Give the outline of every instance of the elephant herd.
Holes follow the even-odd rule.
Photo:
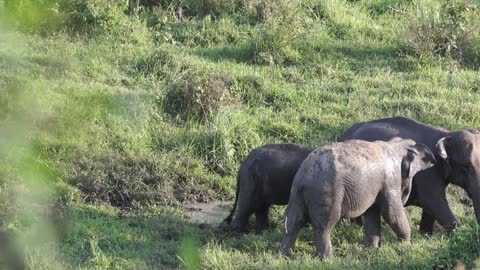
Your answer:
[[[235,232],[244,232],[250,216],[255,213],[257,232],[269,226],[268,216],[270,205],[288,205],[285,212],[284,236],[280,246],[281,253],[288,256],[293,248],[300,229],[307,223],[312,224],[315,233],[316,253],[323,258],[333,256],[330,238],[331,231],[341,218],[351,218],[364,227],[365,245],[375,247],[380,245],[380,231],[381,216],[386,221],[400,239],[409,241],[410,237],[410,228],[403,206],[415,205],[422,208],[420,231],[424,233],[432,233],[435,220],[449,232],[459,225],[447,201],[446,188],[450,183],[462,187],[473,201],[476,219],[480,224],[480,132],[474,129],[451,131],[402,117],[395,117],[357,123],[342,133],[338,143],[316,148],[309,148],[294,144],[270,144],[254,149],[241,164],[237,178],[236,198],[231,213],[225,220]],[[233,219],[237,203],[238,209]]]

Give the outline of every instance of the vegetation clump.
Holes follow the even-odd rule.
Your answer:
[[[450,0],[443,1],[441,5],[428,5],[422,2],[417,5],[413,13],[407,15],[406,29],[404,34],[406,45],[411,48],[420,56],[436,56],[449,57],[458,62],[477,67],[480,62],[480,56],[479,52],[480,44],[480,16],[478,15],[480,11],[478,4],[474,1],[470,0]]]
[[[256,31],[252,33],[252,43],[254,54],[254,62],[256,63],[272,65],[276,64],[291,63],[296,61],[301,57],[295,46],[295,42],[306,32],[305,12],[301,9],[300,1],[268,0],[259,4],[257,10],[258,17],[262,23]]]
[[[179,116],[185,119],[192,117],[204,120],[222,108],[226,106],[238,104],[238,100],[230,90],[233,82],[229,76],[222,74],[217,74],[211,75],[207,73],[196,73],[193,71],[188,71],[187,75],[171,84],[163,102],[166,111],[173,116]]]
[[[480,225],[470,225],[472,226],[467,226],[456,229],[448,239],[447,249],[441,251],[435,261],[434,267],[438,269],[449,269],[462,267],[469,269],[477,269],[480,265]]]

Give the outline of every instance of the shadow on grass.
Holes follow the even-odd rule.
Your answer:
[[[403,49],[397,46],[384,46],[380,47],[376,46],[370,46],[343,43],[339,44],[327,44],[324,46],[315,47],[316,55],[307,61],[316,61],[331,62],[344,67],[353,71],[365,71],[377,69],[383,69],[387,68],[399,72],[404,72],[412,69],[412,65],[410,64],[401,56]]]
[[[300,46],[298,50],[302,56],[302,60],[298,61],[298,66],[306,66],[311,69],[310,63],[333,64],[338,67],[339,66],[351,71],[364,71],[387,68],[397,72],[404,72],[414,69],[414,66],[407,58],[399,56],[406,53],[404,48],[392,45],[388,46],[371,46],[332,42],[314,47],[304,47]],[[227,61],[246,64],[253,64],[254,49],[247,44],[230,47],[226,46],[209,48],[197,48],[193,53],[198,56],[214,62]]]
[[[223,47],[203,48],[199,48],[194,51],[194,54],[214,62],[226,61],[225,60],[237,63],[249,64],[253,64],[253,56],[254,52],[252,47],[247,44],[243,45],[239,45],[234,47]]]

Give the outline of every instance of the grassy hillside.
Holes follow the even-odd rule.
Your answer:
[[[382,117],[401,115],[450,129],[480,126],[480,22],[478,1],[462,0],[437,1],[317,0],[158,0],[127,1],[89,0],[0,0],[0,229],[0,235],[13,236],[13,240],[0,253],[0,263],[18,256],[31,269],[143,269],[204,268],[208,269],[347,268],[451,268],[459,263],[471,268],[480,263],[480,228],[475,222],[471,202],[462,190],[453,186],[448,189],[449,202],[463,226],[448,237],[439,226],[430,237],[418,234],[419,208],[407,208],[414,235],[411,243],[398,243],[390,228],[385,227],[383,246],[377,250],[363,248],[361,228],[347,223],[337,226],[333,238],[335,258],[323,262],[313,257],[314,249],[312,228],[304,228],[292,260],[279,256],[283,207],[274,208],[273,215],[274,228],[260,235],[234,236],[225,229],[198,225],[191,221],[182,204],[188,202],[206,202],[231,199],[234,195],[236,171],[242,159],[255,147],[271,142],[292,142],[315,146],[334,142],[342,132],[354,122]]]

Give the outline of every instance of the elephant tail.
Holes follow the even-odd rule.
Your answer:
[[[239,176],[240,178],[240,172],[237,178],[236,196],[235,199],[232,210],[231,209],[230,215],[226,218],[223,220],[228,224],[230,224],[232,220],[235,210],[237,206],[240,189],[240,181]]]

